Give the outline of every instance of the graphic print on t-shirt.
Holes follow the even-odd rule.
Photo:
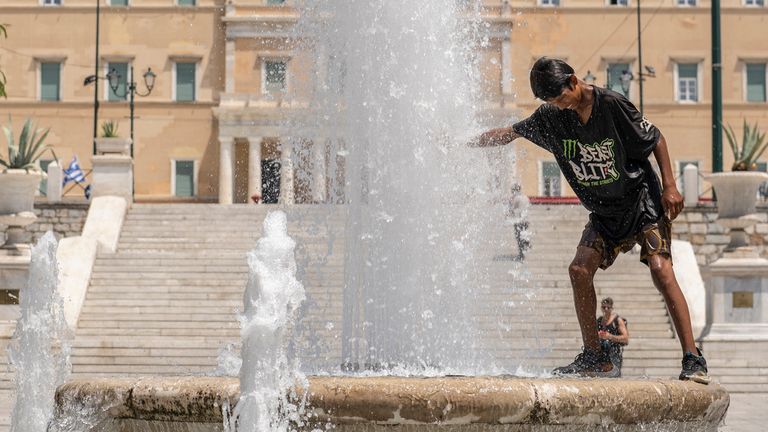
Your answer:
[[[616,167],[615,155],[614,150],[615,143],[613,139],[607,138],[600,142],[595,142],[591,144],[584,144],[576,139],[563,139],[563,149],[565,157],[568,161],[579,184],[589,187],[600,186],[612,183],[619,178],[619,173]]]

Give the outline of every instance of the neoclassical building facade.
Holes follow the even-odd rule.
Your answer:
[[[303,50],[294,30],[301,17],[290,0],[100,0],[99,65],[96,70],[96,9],[92,0],[4,0],[0,6],[0,21],[8,25],[8,39],[0,39],[0,68],[7,77],[8,98],[0,101],[0,124],[10,115],[18,129],[26,116],[51,129],[49,141],[64,166],[76,156],[86,170],[90,167],[94,118],[94,86],[82,84],[88,75],[104,76],[113,69],[126,76],[133,67],[138,90],[145,93],[142,75],[149,67],[158,75],[150,95],[136,97],[134,144],[135,197],[137,201],[181,201],[229,203],[262,202],[306,203],[327,202],[343,190],[343,154],[328,153],[327,136],[304,136],[293,127],[313,103],[311,71],[326,54]],[[625,93],[638,106],[640,102],[639,78],[643,79],[644,114],[661,129],[669,142],[675,170],[694,162],[703,172],[711,171],[711,71],[709,2],[700,0],[662,0],[641,5],[642,46],[644,69],[640,70],[637,42],[637,16],[635,0],[483,0],[482,16],[490,39],[479,50],[484,116],[488,127],[507,124],[532,112],[538,104],[528,88],[527,70],[541,55],[559,56],[572,64],[581,78]],[[739,132],[743,119],[768,130],[766,82],[768,46],[756,42],[768,15],[763,0],[724,0],[722,4],[724,121]],[[538,147],[516,142],[516,172],[526,194],[534,196],[572,195],[550,156]],[[99,80],[98,128],[104,120],[118,120],[120,134],[127,137],[130,119],[124,79],[117,93],[110,90],[105,80]],[[726,145],[723,158],[726,170],[732,159]],[[700,192],[707,193],[707,184],[701,183]]]

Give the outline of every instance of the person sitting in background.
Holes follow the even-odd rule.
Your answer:
[[[608,353],[609,357],[615,368],[620,372],[623,361],[623,347],[627,345],[629,341],[629,336],[627,328],[627,321],[614,312],[613,307],[613,298],[607,297],[601,301],[601,308],[603,315],[597,318],[598,334],[604,351]]]

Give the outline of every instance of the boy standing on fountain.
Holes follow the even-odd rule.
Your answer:
[[[641,246],[641,261],[649,267],[655,286],[662,294],[675,326],[683,350],[682,370],[678,379],[709,383],[706,362],[694,342],[688,307],[674,274],[671,257],[671,222],[683,210],[683,200],[676,186],[665,139],[659,130],[639,113],[633,104],[616,92],[587,84],[575,76],[573,68],[562,60],[544,57],[535,62],[530,73],[530,84],[534,95],[545,102],[529,117],[509,127],[488,130],[469,145],[483,147],[505,145],[520,137],[524,137],[553,154],[563,174],[582,203],[591,213],[569,269],[577,315],[581,330],[584,348],[571,364],[554,369],[553,374],[601,377],[617,377],[620,373],[601,348],[595,317],[597,304],[593,278],[598,268],[607,269],[620,253],[629,251],[638,242]],[[661,184],[652,168],[649,157],[652,152],[661,171]]]

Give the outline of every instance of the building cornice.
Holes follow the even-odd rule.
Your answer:
[[[294,29],[299,20],[298,16],[231,16],[223,17],[222,20],[226,25],[226,38],[230,40],[238,38],[288,38],[297,36]]]

